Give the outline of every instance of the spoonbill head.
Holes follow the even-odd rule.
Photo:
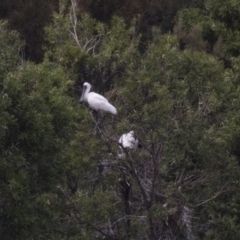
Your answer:
[[[116,115],[117,113],[117,111],[115,107],[109,103],[107,99],[101,95],[97,93],[93,92],[90,92],[91,88],[91,85],[87,82],[86,81],[83,85],[83,89],[82,94],[79,100],[80,103],[84,101],[88,103],[91,109],[95,110],[96,111],[101,111],[109,113]]]

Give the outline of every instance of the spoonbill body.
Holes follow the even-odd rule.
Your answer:
[[[119,140],[119,144],[122,145],[123,148],[133,149],[136,150],[138,146],[138,140],[134,135],[134,131],[130,131],[129,133],[126,133],[121,136]]]
[[[91,108],[96,111],[101,111],[110,113],[116,115],[117,113],[117,111],[115,107],[109,103],[107,99],[101,95],[97,93],[93,92],[90,92],[91,88],[91,85],[87,82],[86,81],[83,85],[83,89],[82,94],[79,100],[79,102],[83,102],[84,101],[88,102],[88,103],[90,107]]]
[[[99,94],[94,92],[90,92],[91,88],[91,84],[90,84],[87,82],[86,81],[83,85],[83,90],[81,96],[79,100],[80,103],[84,101],[88,103],[90,108],[95,111],[97,112],[97,118],[98,118],[96,123],[95,130],[97,129],[99,124],[100,124],[102,118],[100,112],[104,112],[114,114],[112,115],[116,115],[117,113],[117,111],[115,107],[111,104],[110,104],[106,98]]]
[[[136,151],[137,149],[143,147],[141,146],[143,145],[139,144],[139,140],[135,137],[134,132],[135,131],[131,131],[128,133],[126,133],[121,136],[119,140],[120,150],[121,148],[121,154],[118,155],[120,158],[125,157],[126,153],[127,150],[130,149]]]

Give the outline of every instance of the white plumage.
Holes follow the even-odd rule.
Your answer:
[[[115,107],[108,102],[108,100],[101,95],[94,92],[90,92],[91,88],[91,85],[87,82],[86,81],[83,85],[83,89],[82,94],[79,100],[79,102],[83,102],[84,101],[88,102],[89,105],[91,109],[97,112],[95,123],[95,131],[97,134],[97,131],[101,132],[99,126],[102,120],[102,117],[100,112],[105,112],[110,113],[116,115],[117,113],[117,111]]]
[[[91,108],[96,111],[101,111],[110,113],[116,115],[117,113],[117,111],[115,107],[108,102],[108,100],[101,95],[94,92],[90,92],[91,88],[91,86],[89,83],[85,82],[83,85],[83,89],[82,94],[79,100],[79,102],[83,102],[84,101],[88,102],[88,103],[90,107]]]
[[[138,139],[134,137],[134,131],[130,131],[129,133],[126,133],[121,136],[119,140],[119,144],[124,148],[132,149],[136,150],[138,146]]]
[[[134,131],[130,131],[129,133],[126,133],[121,136],[119,140],[119,146],[120,144],[121,153],[117,156],[120,158],[121,158],[125,157],[126,153],[127,150],[130,149],[136,151],[137,149],[142,147],[138,140],[134,135]]]

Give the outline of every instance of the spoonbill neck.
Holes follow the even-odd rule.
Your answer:
[[[87,101],[89,92],[90,92],[91,86],[89,84],[85,86],[84,96],[84,100]]]
[[[91,86],[89,83],[85,83],[83,86],[83,89],[82,94],[79,100],[79,102],[87,101],[89,92],[90,92]]]

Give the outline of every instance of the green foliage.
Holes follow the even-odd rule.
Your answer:
[[[158,27],[152,28],[153,41],[144,42],[146,49],[140,47],[140,35],[137,28],[139,18],[128,25],[121,17],[113,16],[108,24],[102,23],[72,5],[70,9],[60,6],[60,13],[54,13],[52,24],[46,27],[45,59],[39,66],[28,62],[20,64],[16,50],[19,43],[18,34],[6,31],[6,24],[2,21],[0,42],[2,58],[0,62],[1,97],[0,140],[0,177],[1,235],[6,239],[171,239],[238,239],[240,235],[238,224],[239,220],[239,152],[240,135],[239,88],[240,73],[239,62],[237,1],[229,1],[218,9],[218,1],[205,1],[200,4],[192,3],[196,8],[183,9],[176,17],[175,34],[162,34]],[[94,91],[103,94],[118,110],[117,116],[105,115],[100,134],[95,134],[93,116],[86,105],[76,106],[78,97],[72,89],[86,80],[95,86]],[[142,146],[141,150],[125,152],[125,157],[121,157],[118,142],[119,137],[130,130],[134,131]],[[226,68],[226,62],[231,62],[231,68]]]
[[[115,75],[121,76],[121,73],[127,64],[131,64],[133,57],[137,54],[136,49],[138,45],[138,39],[135,35],[135,27],[133,22],[133,28],[127,28],[126,25],[122,19],[118,17],[113,18],[110,26],[105,25],[93,19],[88,15],[76,10],[71,9],[70,14],[65,17],[62,13],[54,15],[54,20],[53,24],[46,28],[47,40],[49,44],[47,54],[51,60],[61,65],[76,78],[80,77],[82,81],[88,81],[94,84],[109,84],[112,79]],[[78,22],[75,24],[75,19]]]
[[[6,74],[10,71],[14,70],[16,66],[16,64],[18,60],[18,47],[20,46],[21,42],[18,37],[18,33],[15,31],[8,32],[7,29],[7,22],[5,21],[0,21],[0,57],[1,55],[0,62],[0,78],[3,79],[5,75]]]
[[[194,232],[192,221],[192,208],[196,209],[195,213],[201,215],[201,220],[194,223],[197,229],[201,229],[203,224],[207,222],[209,227],[206,236],[212,231],[216,231],[217,221],[208,222],[208,216],[203,213],[210,211],[204,204],[227,191],[228,184],[238,178],[238,166],[235,158],[229,154],[229,138],[232,139],[234,130],[230,134],[228,129],[233,128],[234,123],[228,121],[232,118],[226,113],[234,97],[232,93],[233,89],[234,74],[229,71],[225,71],[224,66],[212,56],[204,53],[179,50],[177,36],[165,35],[157,43],[150,45],[144,56],[140,59],[134,58],[131,64],[127,65],[123,74],[124,78],[115,77],[115,96],[112,102],[118,109],[120,115],[116,124],[113,129],[106,126],[100,141],[92,136],[92,126],[89,122],[87,115],[83,124],[87,129],[75,139],[72,146],[74,150],[69,152],[69,159],[74,159],[69,168],[70,174],[77,181],[76,200],[70,204],[76,207],[73,211],[74,215],[90,233],[85,236],[114,236],[118,238],[126,236],[133,239],[144,235],[153,238],[161,236],[169,237],[170,233],[176,236],[178,232],[182,237],[190,237]],[[139,153],[129,154],[126,160],[117,159],[115,142],[121,134],[131,129],[136,132],[144,145],[144,149]],[[131,194],[129,210],[131,214],[129,220],[123,216],[127,214],[128,203],[123,200],[123,194],[117,178],[122,179],[123,175],[131,185]],[[104,158],[107,163],[107,173],[103,174],[93,172]],[[148,193],[153,186],[154,190],[152,196]],[[96,212],[92,212],[93,204],[96,204]],[[106,210],[114,204],[114,211]],[[81,217],[75,214],[81,211]],[[86,207],[82,208],[83,200]],[[111,230],[107,231],[106,224]],[[114,231],[115,227],[120,231]],[[213,214],[217,213],[217,208]]]
[[[10,38],[17,37],[15,33],[7,32],[3,32],[1,41],[2,51],[5,55],[1,62],[1,66],[5,67],[5,71],[1,72],[1,121],[0,142],[1,154],[0,159],[1,171],[1,184],[0,188],[1,196],[1,235],[6,239],[46,239],[47,233],[52,230],[51,223],[55,215],[53,209],[58,208],[59,200],[54,192],[57,186],[63,179],[65,161],[64,154],[69,142],[74,136],[74,131],[78,117],[72,101],[67,95],[68,90],[71,82],[67,81],[67,76],[62,69],[46,61],[40,65],[36,65],[29,63],[23,66],[16,67],[16,57],[17,53],[11,45],[19,40],[17,39],[6,42],[6,47],[4,47],[4,34]]]
[[[231,1],[230,0],[226,1],[212,1],[208,0],[205,2],[205,6],[213,18],[217,19],[224,22],[228,28],[231,28],[236,30],[240,30],[239,27],[240,20],[239,16],[240,10],[240,5],[239,1],[235,0]]]
[[[151,239],[177,237],[181,239],[191,239],[206,226],[205,231],[201,234],[205,237],[219,238],[218,220],[209,218],[209,214],[216,216],[221,209],[220,204],[230,191],[238,187],[239,168],[236,156],[238,133],[238,80],[238,59],[231,58],[233,70],[226,70],[221,61],[206,52],[219,50],[216,56],[226,53],[230,56],[234,55],[229,42],[225,41],[228,31],[223,22],[210,18],[206,13],[206,9],[185,9],[178,14],[179,24],[175,29],[176,35],[163,35],[154,28],[155,37],[153,42],[149,44],[145,53],[141,54],[138,49],[138,37],[134,36],[134,23],[129,30],[122,19],[114,17],[109,27],[91,19],[86,15],[80,14],[76,27],[87,26],[89,21],[94,51],[83,49],[76,40],[68,38],[67,31],[74,32],[74,25],[69,22],[65,25],[63,46],[60,50],[55,47],[49,49],[50,59],[57,62],[62,56],[62,49],[67,49],[68,44],[77,49],[75,53],[78,60],[72,65],[73,73],[77,74],[76,69],[80,69],[81,80],[99,84],[106,89],[98,88],[109,97],[118,110],[117,122],[112,122],[108,119],[100,139],[92,137],[92,126],[89,122],[89,117],[85,111],[85,119],[82,123],[85,129],[80,130],[68,153],[72,160],[68,167],[68,185],[76,198],[68,204],[73,207],[74,220],[76,217],[86,231],[82,236],[133,239],[144,237]],[[143,144],[143,149],[136,153],[128,153],[125,160],[118,159],[116,143],[121,135],[133,129]],[[64,68],[70,64],[73,52],[64,51]],[[239,215],[227,215],[228,221],[234,226]],[[90,40],[87,30],[83,29],[83,34],[76,36],[81,44],[84,36]],[[105,84],[106,79],[115,86],[111,92]],[[180,50],[181,40],[185,41],[185,51]],[[47,33],[54,36],[54,28]],[[226,223],[226,232],[232,228]],[[211,209],[209,203],[214,204],[215,208]],[[232,206],[227,206],[228,211],[232,211]],[[104,170],[96,171],[100,165]],[[199,216],[199,220],[194,220],[194,216]],[[54,59],[54,50],[58,56]],[[112,205],[114,205],[114,211],[110,211]],[[90,211],[96,206],[96,212]],[[237,228],[233,235],[238,235]],[[113,74],[120,70],[121,74]],[[82,216],[76,216],[80,211]],[[58,17],[54,21],[57,25]],[[93,25],[95,30],[91,30]],[[228,188],[232,184],[233,188]]]
[[[0,19],[6,18],[9,23],[8,28],[17,31],[26,44],[27,48],[26,52],[24,53],[26,58],[30,60],[35,62],[39,62],[43,61],[43,52],[42,45],[44,41],[44,27],[50,22],[52,13],[53,10],[57,10],[59,2],[59,0],[44,0],[40,2],[36,0],[16,1],[14,0],[2,0],[0,4]],[[24,46],[23,44],[18,47]]]
[[[184,9],[178,12],[176,16],[176,21],[178,24],[177,31],[183,42],[187,45],[199,44],[200,38],[195,37],[195,41],[191,43],[191,38],[189,38],[189,34],[194,36],[194,29],[196,26],[200,26],[202,30],[201,37],[209,44],[205,48],[205,50],[209,51],[219,58],[224,60],[226,65],[229,66],[231,56],[239,56],[239,20],[240,22],[239,13],[239,5],[238,1],[230,1],[224,2],[224,4],[219,1],[205,1],[204,8],[202,9],[198,8],[194,8]]]

